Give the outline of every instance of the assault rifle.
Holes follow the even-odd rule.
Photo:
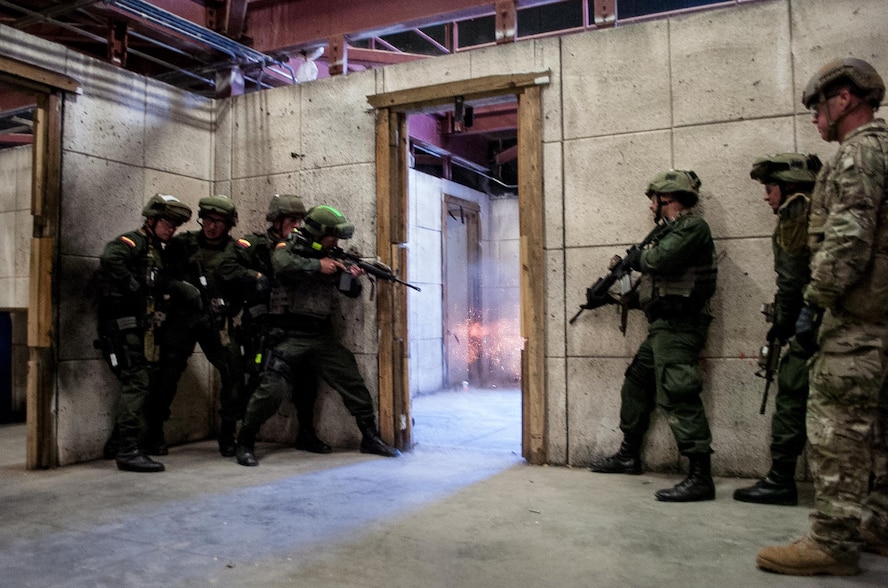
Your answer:
[[[326,249],[320,249],[316,243],[299,232],[295,231],[289,236],[299,243],[307,246],[333,259],[339,260],[347,266],[355,266],[360,268],[369,274],[377,278],[406,286],[420,292],[421,288],[402,280],[396,276],[390,268],[380,262],[367,262],[362,260],[358,255],[345,251],[339,247],[334,247]]]
[[[658,224],[640,243],[629,248],[624,258],[620,259],[613,265],[605,276],[599,278],[591,287],[586,289],[586,303],[581,305],[579,311],[570,319],[569,324],[573,324],[584,310],[590,310],[616,302],[608,292],[614,284],[632,271],[630,264],[632,259],[637,257],[646,246],[655,243],[672,230],[672,223],[664,220],[662,224]]]
[[[758,360],[759,370],[755,375],[765,379],[765,387],[759,414],[765,414],[766,406],[770,387],[774,379],[779,363],[782,345],[778,337],[774,334],[770,334],[765,345],[761,347]],[[767,323],[773,323],[775,319],[775,311],[773,303],[766,303],[762,305],[761,313],[765,315],[765,319]]]

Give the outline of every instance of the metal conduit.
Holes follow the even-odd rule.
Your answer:
[[[289,65],[263,53],[247,47],[220,34],[163,10],[141,0],[103,0],[106,5],[112,6],[139,18],[148,21],[227,54],[237,61],[256,64],[263,68],[273,64],[289,70],[293,84],[296,84],[295,73]]]

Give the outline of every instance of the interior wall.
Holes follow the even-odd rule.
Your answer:
[[[82,85],[83,93],[65,96],[63,110],[62,179],[62,208],[53,283],[57,289],[58,371],[55,407],[59,464],[98,458],[112,427],[118,384],[92,344],[95,337],[95,312],[90,281],[105,243],[119,234],[140,227],[143,204],[156,192],[173,193],[196,209],[197,200],[212,193],[213,102],[149,80],[0,25],[0,41],[7,55],[72,77]],[[171,442],[207,437],[212,419],[211,374],[201,355],[196,356],[183,379],[168,431]],[[197,229],[194,219],[180,230]],[[15,254],[28,260],[19,247]]]
[[[619,388],[626,365],[646,332],[643,317],[631,316],[626,338],[619,334],[616,315],[606,309],[587,313],[574,326],[567,325],[591,282],[605,270],[608,259],[648,232],[650,219],[643,193],[650,178],[665,167],[692,168],[702,177],[702,212],[712,226],[721,260],[714,324],[704,353],[705,401],[713,429],[715,473],[755,476],[767,468],[770,419],[757,413],[762,387],[753,359],[767,332],[758,308],[774,294],[769,237],[775,220],[747,171],[759,155],[787,150],[813,152],[827,158],[835,148],[820,141],[798,99],[809,76],[831,57],[860,55],[888,76],[888,3],[851,0],[772,0],[555,38],[532,40],[392,66],[210,103],[128,74],[1,26],[0,39],[6,53],[77,78],[85,92],[65,98],[60,273],[58,408],[59,453],[62,463],[98,457],[109,429],[116,382],[91,346],[95,318],[84,287],[105,241],[138,225],[141,205],[154,191],[170,191],[193,203],[213,190],[230,193],[242,211],[241,233],[265,227],[262,215],[272,193],[293,190],[312,204],[328,203],[340,208],[358,229],[351,244],[364,252],[375,251],[375,128],[366,95],[497,74],[550,70],[551,82],[543,91],[543,160],[546,278],[547,459],[552,464],[586,465],[593,456],[613,451],[618,443]],[[374,301],[366,297],[344,307],[338,318],[345,342],[354,351],[372,394],[376,395],[377,332]],[[320,402],[320,434],[335,445],[358,444],[358,432],[339,400],[325,389]],[[194,360],[186,398],[196,397],[195,410],[173,409],[196,423],[188,430],[199,436],[210,419],[209,370]],[[672,470],[680,463],[666,423],[656,417],[643,457],[653,469]],[[278,416],[267,425],[268,434],[292,434],[292,417]]]

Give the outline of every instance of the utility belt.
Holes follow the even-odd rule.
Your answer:
[[[704,308],[707,301],[694,298],[688,298],[676,296],[667,296],[658,298],[650,303],[644,310],[646,316],[649,322],[653,322],[661,319],[666,320],[680,318],[687,318],[699,314]]]
[[[285,313],[287,314],[274,315],[274,326],[284,330],[305,333],[316,334],[329,331],[331,324],[329,317],[322,318],[308,315],[293,313]]]

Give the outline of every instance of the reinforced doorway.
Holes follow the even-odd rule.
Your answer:
[[[545,276],[543,254],[542,127],[541,88],[549,83],[549,72],[529,73],[486,77],[369,96],[368,100],[377,110],[376,172],[377,212],[377,256],[404,277],[409,277],[405,245],[407,241],[407,179],[409,167],[407,113],[438,109],[457,100],[464,104],[513,95],[518,101],[518,157],[520,268],[520,324],[524,346],[521,356],[522,407],[522,454],[529,463],[546,464],[544,341]],[[385,288],[377,297],[377,312],[380,334],[378,361],[380,430],[385,439],[404,450],[413,445],[408,380],[407,323],[407,293],[398,288]]]

